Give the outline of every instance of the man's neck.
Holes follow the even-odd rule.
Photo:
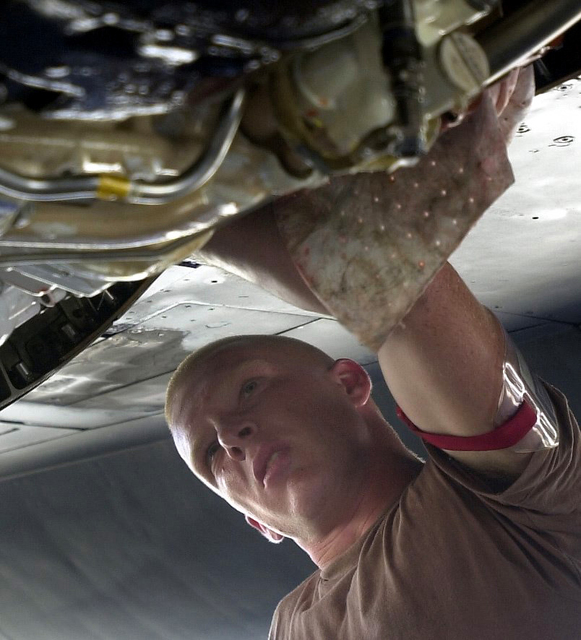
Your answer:
[[[324,535],[308,542],[296,541],[298,545],[306,551],[316,565],[321,569],[327,566],[342,555],[366,533],[381,516],[385,512],[396,505],[405,489],[417,476],[423,467],[423,463],[410,454],[396,458],[393,462],[383,461],[384,476],[389,472],[389,477],[379,477],[371,484],[368,491],[362,493],[360,500],[355,504],[350,517],[340,523]]]

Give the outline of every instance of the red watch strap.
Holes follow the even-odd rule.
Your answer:
[[[421,430],[413,424],[401,409],[397,405],[396,409],[398,417],[415,433],[425,441],[441,449],[453,451],[486,451],[506,449],[515,445],[533,428],[537,421],[537,414],[535,408],[525,400],[515,415],[500,426],[491,431],[484,434],[472,436],[458,436],[428,433]]]

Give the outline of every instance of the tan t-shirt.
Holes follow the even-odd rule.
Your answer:
[[[581,640],[581,434],[562,394],[549,388],[561,422],[560,447],[535,453],[523,474],[508,489],[495,493],[484,479],[429,445],[430,458],[419,476],[406,490],[397,505],[389,510],[366,535],[324,570],[316,572],[280,602],[273,618],[270,640],[440,640]]]

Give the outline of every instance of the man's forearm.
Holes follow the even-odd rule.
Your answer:
[[[208,264],[222,268],[260,286],[280,298],[302,309],[329,316],[329,311],[307,286],[295,266],[279,232],[273,213],[272,207],[268,206],[235,221],[216,232],[211,240],[197,253],[197,257]]]
[[[504,333],[498,320],[474,296],[450,264],[443,267],[405,318],[391,333],[379,350],[379,361],[386,381],[393,395],[408,417],[420,428],[429,432],[461,435],[478,435],[492,430],[500,395],[502,379],[502,366],[505,348]]]

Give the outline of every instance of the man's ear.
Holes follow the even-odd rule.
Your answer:
[[[370,398],[372,387],[371,379],[363,367],[355,361],[345,358],[341,358],[334,363],[330,370],[331,374],[344,388],[356,407],[360,407],[366,404]]]
[[[277,544],[284,540],[284,536],[270,529],[261,523],[247,515],[245,517],[247,523],[253,528],[260,532],[269,542]]]

